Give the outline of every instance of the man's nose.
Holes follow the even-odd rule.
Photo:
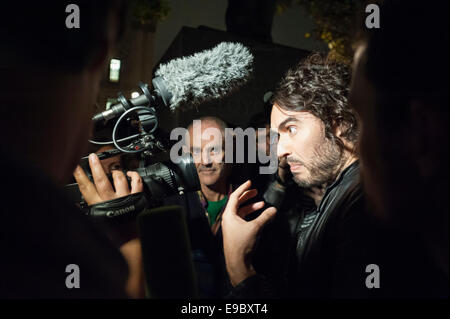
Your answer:
[[[201,159],[201,163],[204,165],[207,165],[212,163],[212,160],[210,154],[207,152],[203,152],[202,155]]]
[[[279,158],[284,157],[288,157],[286,156],[290,155],[289,146],[285,138],[281,136],[278,137],[277,148],[277,157]]]

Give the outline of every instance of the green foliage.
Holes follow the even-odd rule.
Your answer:
[[[347,63],[351,61],[353,54],[353,49],[352,45],[359,23],[358,18],[362,17],[367,0],[340,0],[336,1],[324,0],[277,0],[277,11],[281,13],[287,8],[293,5],[299,5],[311,16],[314,23],[313,30],[305,34],[305,37],[313,37],[325,42],[330,50],[330,55],[337,59]]]
[[[167,0],[132,0],[131,8],[132,16],[132,23],[135,25],[146,28],[154,29],[158,21],[164,20],[170,12],[171,8]]]

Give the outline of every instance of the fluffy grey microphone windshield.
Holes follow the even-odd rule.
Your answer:
[[[167,88],[172,95],[170,102],[170,109],[173,111],[178,108],[192,107],[209,100],[220,98],[230,93],[247,82],[251,75],[253,64],[253,56],[247,48],[239,43],[223,42],[211,49],[203,51],[187,57],[179,58],[172,60],[166,64],[161,64],[155,74],[163,78]]]

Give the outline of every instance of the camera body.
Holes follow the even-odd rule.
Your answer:
[[[108,220],[123,221],[136,217],[137,213],[146,208],[153,208],[159,205],[162,198],[175,194],[182,194],[186,192],[196,191],[200,189],[200,184],[194,162],[190,154],[184,154],[178,158],[177,163],[172,162],[169,157],[170,141],[158,127],[158,113],[167,105],[170,95],[166,92],[161,93],[157,90],[154,95],[150,94],[146,84],[139,83],[142,93],[138,98],[128,100],[119,92],[118,103],[112,107],[113,111],[108,110],[98,114],[93,117],[97,127],[105,124],[120,115],[114,125],[112,132],[111,141],[89,141],[93,144],[100,145],[113,145],[117,148],[97,154],[100,160],[123,154],[136,154],[139,158],[139,167],[134,170],[141,176],[144,186],[144,192],[140,194],[135,194],[90,206],[83,199],[77,183],[66,185],[65,189],[70,201],[74,203],[87,215],[97,218],[103,218]],[[128,132],[138,132],[129,136],[118,139],[117,134],[119,126],[124,123],[129,128]],[[88,156],[81,158],[80,165],[84,170],[89,178],[93,181],[88,161]],[[155,84],[156,77],[153,85],[164,91],[161,84]],[[108,178],[112,183],[112,177],[108,173]],[[119,145],[125,141],[128,145]]]

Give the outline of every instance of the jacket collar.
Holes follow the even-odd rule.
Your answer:
[[[331,191],[338,187],[346,181],[354,178],[354,175],[359,173],[359,160],[356,160],[347,167],[340,173],[335,181],[329,186],[327,188],[323,197],[318,206],[318,210],[320,211],[321,210],[326,198],[327,198]]]
[[[353,176],[353,173],[359,169],[359,160],[356,160],[348,166],[340,173],[338,177],[338,178],[327,188],[332,189],[342,182],[345,179],[349,178],[349,176]]]

